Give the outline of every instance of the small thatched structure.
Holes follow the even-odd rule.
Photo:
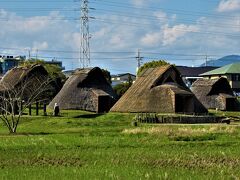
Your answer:
[[[234,95],[229,83],[227,79],[222,77],[221,78],[211,79],[199,79],[195,82],[193,83],[192,87],[192,91],[204,106],[209,109],[216,109],[230,111],[240,110],[240,105],[238,101]]]
[[[116,96],[111,86],[107,81],[103,74],[101,69],[97,67],[93,68],[90,68],[77,70],[74,74],[70,76],[59,93],[55,97],[49,105],[50,108],[53,108],[55,103],[59,104],[60,109],[66,109],[83,110],[95,112],[100,113],[104,112],[108,112],[109,110],[116,101]]]
[[[196,98],[192,92],[187,88],[182,79],[179,72],[176,67],[171,65],[164,66],[155,68],[150,68],[146,70],[138,77],[136,81],[114,106],[111,110],[113,112],[135,112],[158,113],[206,113],[207,111],[204,107]]]
[[[24,91],[24,96],[26,96],[32,91],[34,87],[38,87],[47,80],[48,76],[48,73],[45,68],[41,65],[33,65],[29,66],[25,66],[27,67],[22,66],[16,67],[8,71],[3,77],[0,82],[0,92],[4,92],[9,91],[7,92],[16,91],[15,93],[17,93],[17,91]]]

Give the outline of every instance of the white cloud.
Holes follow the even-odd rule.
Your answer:
[[[33,48],[34,50],[38,50],[39,49],[44,50],[48,49],[49,45],[48,47],[48,42],[44,41],[45,42],[35,42],[37,41],[33,42]]]
[[[161,11],[156,11],[158,12],[154,12],[153,15],[158,19],[159,19],[160,22],[166,22],[168,19],[167,14],[165,12]]]
[[[74,54],[68,53],[69,54],[49,52],[47,54],[40,50],[54,50],[75,51],[79,51],[80,33],[78,33],[79,29],[76,24],[70,21],[64,20],[59,21],[59,19],[65,18],[57,12],[53,12],[47,15],[43,16],[23,17],[10,12],[4,10],[0,10],[0,18],[5,20],[2,21],[0,35],[1,43],[1,47],[10,48],[18,48],[19,50],[12,51],[11,49],[3,51],[4,50],[0,49],[0,54],[3,53],[15,55],[26,55],[28,54],[27,50],[32,50],[31,54],[34,55],[37,49],[39,50],[38,57],[58,57],[77,58],[79,57],[79,53]],[[63,60],[66,67],[70,64],[78,63],[76,59],[67,59],[65,60],[60,58],[59,60]]]
[[[146,46],[152,47],[157,45],[158,46],[162,45],[165,46],[170,45],[176,41],[179,38],[191,32],[195,32],[198,30],[197,26],[193,26],[193,25],[188,26],[183,24],[179,24],[181,25],[176,25],[172,27],[170,27],[167,25],[164,26],[159,32],[147,33],[141,40],[142,43]]]
[[[240,10],[240,0],[222,0],[219,4],[217,10],[220,12],[224,12],[235,11]]]
[[[132,0],[133,5],[137,6],[141,6],[144,5],[145,1],[146,0]]]
[[[188,26],[184,24],[179,24],[181,25],[176,25],[172,27],[168,27],[167,24],[163,29],[163,38],[162,43],[164,46],[169,45],[175,42],[178,38],[183,36],[191,32],[196,32],[198,30],[197,26],[191,25]]]
[[[141,20],[137,18],[117,16],[112,16],[104,14],[97,18],[109,19],[108,23],[104,23],[100,21],[92,21],[90,30],[92,35],[90,42],[91,52],[135,52],[138,48],[146,52],[174,53],[193,54],[202,54],[208,52],[214,54],[239,52],[240,41],[237,41],[237,38],[229,36],[224,36],[224,34],[238,34],[239,28],[237,27],[238,19],[202,17],[190,23],[177,22],[182,19],[178,19],[177,15],[159,11],[144,12],[142,17],[141,12],[136,10],[135,14],[140,14]],[[38,16],[26,18],[0,9],[0,18],[3,19],[9,18],[9,21],[4,21],[0,31],[1,47],[11,47],[31,49],[48,49],[70,51],[79,51],[80,41],[79,24],[75,21],[54,21],[50,19],[63,18],[60,14],[55,12],[45,16]],[[92,65],[110,69],[119,69],[125,71],[130,71],[134,72],[136,67],[135,54],[122,53],[118,54],[104,53],[92,53]],[[39,51],[39,56],[46,56],[75,58],[79,58],[79,53],[55,53],[45,54]],[[58,59],[63,61],[64,65],[68,68],[75,68],[79,65],[77,59]],[[19,55],[27,55],[27,51],[12,51],[1,51],[0,53],[13,53]],[[172,57],[163,57],[160,55],[155,55],[154,59],[168,59]],[[120,58],[128,57],[132,57],[132,59],[123,60],[119,59],[111,60],[112,57]],[[204,34],[209,31],[216,32],[222,32],[223,34]],[[147,58],[143,60],[149,60],[152,56],[145,54],[141,55]],[[135,2],[140,4],[142,3],[153,2],[153,0]],[[100,61],[93,58],[108,58],[105,60]],[[195,64],[202,64],[198,60]],[[191,33],[196,31],[202,33]],[[153,18],[143,18],[149,16]],[[181,63],[181,61],[171,63]],[[154,17],[159,19],[153,20]]]
[[[161,1],[163,0],[131,0],[131,2],[134,6],[138,7],[142,7],[148,5],[149,4],[156,3]]]
[[[162,37],[162,33],[160,32],[155,32],[153,33],[148,33],[141,39],[141,43],[145,46],[147,46],[152,47],[160,44]]]

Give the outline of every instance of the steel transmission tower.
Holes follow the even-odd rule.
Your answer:
[[[89,26],[89,9],[88,5],[89,1],[87,0],[82,0],[81,9],[81,35],[80,52],[80,63],[83,69],[90,66],[90,46],[89,39],[90,41]]]

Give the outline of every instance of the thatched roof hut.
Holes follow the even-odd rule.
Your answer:
[[[45,68],[41,65],[33,65],[29,66],[22,66],[16,67],[8,71],[3,77],[0,82],[0,93],[8,92],[9,93],[14,93],[17,97],[18,93],[21,98],[28,98],[29,95],[40,86],[47,81],[48,77],[48,73]]]
[[[221,78],[211,79],[199,79],[195,82],[193,83],[192,87],[192,91],[204,106],[209,109],[215,109],[231,111],[238,110],[240,109],[240,105],[238,101],[234,95],[229,83],[227,79],[222,77]]]
[[[194,95],[186,86],[181,77],[179,72],[176,67],[171,65],[164,66],[155,68],[150,68],[146,70],[138,77],[136,81],[114,106],[111,110],[113,112],[136,112],[159,113],[206,113],[207,111],[205,107],[198,101]]]
[[[41,65],[32,65],[30,66],[25,66],[27,67],[22,66],[16,67],[8,71],[3,77],[0,82],[0,91],[7,90],[11,89],[17,86],[22,82],[35,76],[39,77],[48,76],[48,73],[45,68]]]
[[[90,68],[77,70],[74,74],[70,76],[64,85],[61,91],[57,94],[53,100],[49,105],[50,108],[53,108],[55,103],[59,104],[60,109],[76,109],[90,111],[100,113],[104,112],[108,112],[109,110],[116,101],[116,96],[111,86],[107,81],[103,74],[101,69],[97,67],[93,68]]]

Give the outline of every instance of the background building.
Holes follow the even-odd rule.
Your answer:
[[[112,86],[116,86],[118,84],[125,83],[130,81],[135,82],[136,78],[136,75],[134,75],[130,73],[125,73],[123,74],[113,75],[111,76]]]

